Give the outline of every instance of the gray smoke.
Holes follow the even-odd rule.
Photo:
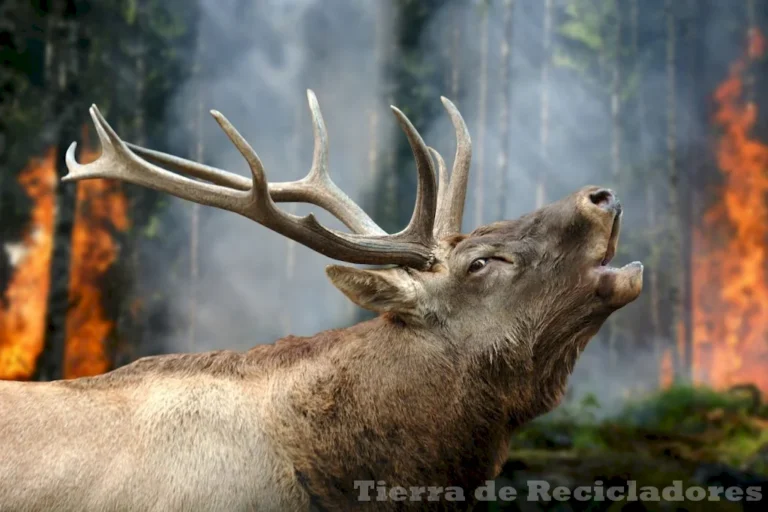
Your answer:
[[[204,91],[204,106],[221,111],[235,125],[261,157],[271,182],[301,179],[310,169],[312,149],[312,127],[306,100],[306,88],[316,91],[329,133],[330,166],[333,179],[352,199],[362,203],[363,195],[375,181],[367,158],[371,141],[369,121],[374,111],[385,127],[394,122],[380,103],[381,71],[373,58],[377,37],[391,33],[385,8],[375,2],[328,2],[316,0],[268,1],[242,8],[242,1],[200,0],[201,76],[187,83],[171,108],[171,117],[187,125],[194,119],[199,87]],[[200,244],[200,276],[198,291],[196,350],[220,348],[245,349],[290,334],[307,335],[354,322],[355,309],[326,279],[323,268],[332,261],[235,214],[204,208],[201,213]],[[206,162],[245,175],[249,172],[243,159],[211,118],[205,118],[204,147]],[[342,224],[316,208],[280,205],[290,211],[301,213],[314,211],[323,224],[338,228]],[[170,349],[182,351],[190,349],[182,331],[168,343]],[[186,322],[188,310],[185,299],[175,304],[180,325]],[[189,205],[177,204],[173,215],[188,223]],[[375,139],[380,148],[387,149],[390,130],[380,130]],[[174,141],[178,148],[190,141]]]
[[[304,89],[315,89],[329,130],[332,177],[354,200],[361,201],[377,181],[367,160],[372,139],[384,155],[392,145],[394,120],[382,103],[383,72],[377,51],[391,42],[395,22],[386,2],[330,0],[265,1],[244,11],[237,0],[200,0],[203,13],[201,23],[203,77],[190,82],[174,103],[170,117],[188,125],[195,109],[197,90],[202,80],[206,107],[222,111],[247,138],[263,160],[271,181],[297,180],[308,171],[311,159],[311,126]],[[516,1],[512,48],[511,90],[504,92],[498,76],[504,2],[449,2],[435,14],[420,40],[425,56],[450,54],[454,27],[459,26],[460,93],[454,100],[467,120],[475,142],[475,159],[466,208],[464,231],[477,227],[475,190],[483,185],[482,223],[518,216],[534,208],[536,176],[546,166],[549,170],[547,196],[549,202],[590,183],[610,184],[610,98],[605,87],[593,87],[597,77],[581,76],[567,67],[553,66],[549,81],[548,161],[543,162],[539,151],[540,125],[543,1]],[[356,309],[328,283],[322,268],[331,261],[231,213],[204,210],[201,231],[201,274],[198,291],[197,350],[216,348],[244,349],[289,334],[305,335],[354,322]],[[594,340],[583,356],[574,375],[575,395],[596,391],[606,401],[622,395],[616,384],[628,376],[606,374],[604,345]],[[485,120],[484,180],[478,183],[478,112],[480,88],[480,18],[487,7],[489,26],[487,112]],[[204,137],[207,162],[247,175],[246,164],[212,120],[208,120]],[[511,96],[508,196],[499,199],[497,157],[504,142],[499,137],[498,104],[503,93]],[[455,138],[447,115],[441,115],[422,134],[451,164]],[[638,205],[625,212],[625,230],[643,224],[643,190],[636,184],[621,191],[623,202]],[[658,84],[659,93],[648,99],[649,117],[656,119],[663,115],[663,70],[646,70],[645,83]],[[632,379],[645,383],[656,374],[654,357],[638,356]],[[631,170],[639,153],[625,149],[624,165]],[[188,350],[185,339],[170,340],[173,350]],[[379,117],[379,129],[372,135],[369,122],[371,114]],[[175,312],[182,320],[187,313],[183,299]],[[178,204],[175,214],[184,219],[189,207]],[[653,146],[648,149],[656,158],[664,148]],[[320,220],[334,226],[340,225],[321,213]],[[632,315],[633,304],[618,314]]]
[[[501,42],[504,30],[504,1],[478,2],[456,2],[437,13],[421,40],[426,55],[443,53],[450,47],[456,23],[460,28],[460,93],[456,102],[469,126],[474,142],[473,166],[464,219],[464,231],[468,232],[482,224],[517,217],[535,208],[537,175],[546,169],[546,202],[556,200],[588,184],[616,186],[626,209],[623,220],[624,234],[642,226],[644,219],[645,194],[643,183],[613,183],[610,158],[611,128],[610,75],[600,87],[595,87],[599,77],[586,76],[565,66],[552,64],[548,82],[547,159],[542,158],[540,149],[542,86],[544,1],[514,1],[510,90],[505,90],[500,78]],[[606,349],[605,327],[581,356],[571,380],[569,396],[576,401],[588,393],[595,394],[606,411],[625,400],[629,388],[653,388],[657,373],[656,359],[650,350],[636,350],[636,339],[617,335],[617,343],[625,344],[618,349],[635,351],[632,369],[611,363],[612,353]],[[487,9],[489,36],[485,141],[478,140],[481,85],[481,47],[480,28],[483,9]],[[449,162],[454,150],[454,135],[448,116],[438,117],[425,135],[426,140],[439,149]],[[661,93],[648,99],[649,116],[662,116],[665,111],[663,68],[646,71],[644,79],[661,86]],[[499,138],[499,105],[503,94],[510,98],[510,140],[504,141]],[[504,198],[500,198],[498,156],[503,144],[508,144],[508,189]],[[647,166],[647,162],[635,162],[639,152],[622,146],[624,173],[630,173],[637,164]],[[563,62],[563,46],[556,19],[553,25],[553,62]],[[637,304],[631,304],[613,316],[618,325],[638,314]],[[483,192],[482,220],[478,222],[476,212],[477,190],[481,185]],[[483,183],[477,168],[481,141],[484,145]],[[623,265],[639,257],[620,253],[614,265]],[[658,158],[664,147],[651,147],[649,158]],[[689,105],[681,104],[679,115],[685,116]],[[504,203],[503,212],[499,212],[499,202]]]

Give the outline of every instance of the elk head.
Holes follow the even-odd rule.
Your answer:
[[[590,186],[523,217],[482,226],[469,234],[460,234],[471,156],[471,143],[467,128],[458,110],[449,100],[441,98],[456,130],[457,148],[450,177],[442,157],[425,143],[405,115],[393,106],[394,114],[408,137],[416,162],[418,185],[415,209],[407,227],[397,234],[387,234],[334,184],[329,176],[326,129],[314,94],[308,90],[315,140],[312,166],[306,177],[293,183],[268,183],[259,157],[226,118],[216,111],[211,113],[246,160],[252,172],[251,180],[225,171],[123,142],[94,107],[90,110],[103,148],[101,158],[85,166],[74,161],[75,144],[67,151],[68,181],[89,178],[114,178],[159,190],[191,201],[236,212],[332,258],[356,264],[392,265],[383,269],[363,269],[333,265],[326,270],[333,284],[357,305],[382,314],[403,325],[432,332],[470,354],[499,354],[512,345],[518,353],[530,354],[542,376],[564,373],[563,381],[578,355],[610,313],[636,299],[642,288],[642,264],[635,262],[618,269],[608,266],[617,248],[622,207],[612,190]],[[276,202],[309,202],[330,212],[348,227],[351,233],[325,228],[312,215],[297,217],[277,209]],[[159,165],[179,171],[191,177],[168,171]],[[556,365],[565,368],[567,372],[555,372]]]

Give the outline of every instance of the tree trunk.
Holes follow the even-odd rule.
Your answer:
[[[303,128],[302,123],[302,110],[298,102],[294,108],[294,116],[292,135],[288,152],[290,156],[290,160],[289,164],[293,170],[294,176],[302,176],[300,169],[301,163],[299,156],[301,154],[302,132]],[[297,243],[291,239],[286,239],[285,277],[286,283],[284,290],[287,292],[283,303],[290,304],[288,296],[295,276],[296,256]],[[292,321],[292,312],[293,308],[285,308],[283,315],[283,323],[286,335],[293,331]],[[292,214],[296,214],[296,203],[289,203],[286,207],[287,211]]]
[[[489,33],[488,26],[490,6],[485,0],[480,7],[481,11],[480,30],[479,28],[480,48],[479,91],[478,100],[477,131],[476,172],[477,178],[475,192],[475,223],[478,227],[483,224],[484,210],[484,193],[485,179],[484,175],[485,159],[485,142],[488,83],[488,53]]]
[[[615,187],[620,187],[621,167],[621,147],[622,133],[621,110],[621,101],[620,97],[622,82],[621,52],[622,30],[622,12],[618,0],[614,0],[613,4],[616,17],[616,22],[614,38],[614,50],[613,73],[611,89],[611,117],[612,123],[611,152],[611,160],[612,180]]]
[[[669,346],[671,351],[674,380],[678,380],[682,377],[681,356],[679,346],[679,337],[682,326],[681,307],[682,276],[681,261],[682,256],[680,231],[679,180],[677,147],[676,74],[677,39],[676,27],[677,21],[674,9],[674,0],[665,0],[666,48],[666,66],[667,85],[666,89],[667,131],[666,137],[667,155],[667,169],[669,182],[667,232],[667,247],[670,276],[668,287],[668,296],[670,309]]]
[[[191,204],[190,211],[189,267],[188,318],[187,346],[188,352],[194,352],[196,346],[198,303],[197,297],[199,277],[199,242],[200,220],[200,204]],[[204,56],[203,33],[198,33],[195,61],[196,93],[196,107],[194,121],[194,135],[193,160],[203,163],[205,158],[204,149],[204,136],[203,127],[205,104],[205,94],[202,68]]]
[[[539,149],[542,168],[538,173],[538,178],[536,190],[536,208],[542,207],[546,201],[546,176],[549,172],[548,144],[549,140],[549,83],[551,67],[552,44],[553,0],[545,0],[543,30],[543,40],[540,91],[540,126]]]
[[[622,45],[622,11],[618,0],[613,0],[612,6],[616,19],[614,36],[611,89],[610,94],[611,129],[610,153],[611,159],[611,186],[617,189],[621,189],[621,162],[622,121],[621,116],[621,101],[620,97],[622,81],[621,57]],[[620,326],[618,317],[614,316],[608,319],[607,328],[608,351],[610,364],[615,367],[619,362],[620,343],[618,343]]]
[[[755,37],[759,37],[759,29],[757,25],[755,0],[746,0],[746,7],[747,35],[747,42],[748,46],[751,46],[751,40]],[[749,103],[753,103],[755,100],[755,82],[756,84],[755,70],[755,66],[748,66],[745,76],[744,82],[745,100]]]
[[[53,3],[47,24],[45,65],[46,71],[46,92],[52,99],[50,107],[50,117],[59,127],[56,136],[57,156],[56,160],[57,176],[60,178],[68,174],[63,157],[72,139],[80,139],[80,115],[85,110],[81,100],[79,73],[84,63],[85,57],[78,44],[84,35],[75,13],[65,16],[64,5]],[[47,321],[44,347],[37,364],[35,378],[39,380],[53,380],[62,378],[63,374],[66,336],[65,327],[69,304],[69,282],[71,258],[71,243],[75,209],[76,185],[65,184],[56,188],[56,217],[54,227],[54,244],[51,263],[51,278],[47,308]]]
[[[693,314],[693,276],[692,272],[693,238],[693,206],[695,199],[695,192],[693,186],[702,167],[705,150],[697,134],[698,126],[706,125],[707,121],[706,117],[693,113],[687,116],[688,149],[686,156],[687,164],[681,174],[681,182],[678,192],[679,215],[681,224],[680,267],[682,275],[681,308],[682,339],[681,344],[681,377],[688,382],[693,381],[694,359]],[[686,76],[688,93],[694,96],[696,104],[704,104],[708,98],[699,92],[701,88],[697,86],[701,82],[702,64],[701,20],[706,18],[701,11],[707,8],[706,3],[696,2],[701,5],[690,5],[690,9],[693,14],[689,21],[690,27],[687,33],[687,42],[688,52],[686,56],[687,70]]]
[[[639,159],[641,172],[648,173],[651,169],[651,154],[645,91],[643,80],[645,70],[640,68],[642,61],[639,50],[639,0],[632,0],[630,7],[630,26],[631,48],[633,65],[638,76],[637,101],[636,105],[638,124]],[[648,276],[647,291],[648,295],[650,330],[651,341],[650,345],[655,365],[654,369],[658,372],[661,366],[663,349],[661,325],[658,265],[652,264],[645,269]],[[656,201],[656,192],[653,180],[649,177],[645,179],[646,217],[646,222],[649,229],[654,229],[658,224]],[[657,372],[655,383],[659,384]],[[654,244],[659,242],[651,240]]]
[[[119,301],[117,327],[118,337],[109,358],[115,368],[129,363],[136,359],[142,352],[140,345],[143,340],[143,325],[141,308],[133,307],[133,304],[140,304],[142,296],[139,287],[141,273],[140,246],[141,235],[139,229],[131,229],[121,244],[122,261],[118,262],[126,276],[122,284],[126,287]],[[134,88],[133,109],[130,115],[130,131],[133,142],[140,146],[147,146],[145,99],[146,95],[147,67],[147,46],[145,38],[144,25],[147,16],[145,0],[137,0],[134,25],[135,35],[134,74]],[[149,193],[144,188],[125,183],[121,185],[130,204],[129,208],[134,225],[145,225],[147,208],[143,200]]]
[[[380,100],[379,89],[375,88],[368,113],[369,129],[368,140],[369,144],[368,157],[369,170],[371,179],[374,180],[378,170],[380,148],[379,150],[380,124],[379,116]],[[385,9],[380,1],[376,6],[374,22],[374,47],[373,58],[375,70],[383,70],[382,66],[386,44],[385,27],[383,20]]]
[[[457,8],[453,18],[451,38],[450,73],[449,81],[450,87],[451,100],[458,101],[460,91],[461,39],[461,17],[456,13],[461,11]]]
[[[400,211],[400,204],[398,192],[399,186],[399,179],[395,163],[397,159],[395,146],[389,147],[380,163],[384,184],[384,191],[383,224],[385,229],[392,229],[399,228]],[[394,76],[386,71],[394,69],[399,62],[402,52],[401,43],[395,38],[392,44],[387,45],[382,53],[382,66],[385,71],[384,76],[389,81],[383,88],[386,105],[392,105],[396,104],[393,83],[389,82]],[[388,15],[392,17],[388,22],[389,27],[397,27],[400,21],[401,12],[396,7],[393,13],[386,11]],[[387,223],[391,223],[389,228],[385,227]]]
[[[510,109],[512,89],[511,77],[512,57],[511,51],[513,38],[513,20],[514,0],[504,0],[503,7],[503,22],[504,32],[502,38],[501,49],[500,76],[499,80],[501,92],[499,100],[499,131],[500,147],[498,159],[498,195],[496,219],[504,219],[506,215],[506,205],[508,201],[509,161],[509,150],[511,146],[510,135]]]

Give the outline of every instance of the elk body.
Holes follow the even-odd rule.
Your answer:
[[[471,150],[467,128],[453,104],[443,99],[457,133],[457,150],[450,176],[440,155],[427,146],[404,115],[393,109],[413,148],[419,177],[415,212],[405,231],[387,235],[331,181],[327,170],[326,132],[315,97],[308,93],[315,135],[314,163],[306,179],[290,183],[267,183],[259,157],[221,114],[212,114],[249,163],[252,179],[122,142],[94,106],[91,111],[102,146],[102,157],[86,166],[75,162],[73,145],[67,155],[68,179],[114,178],[153,188],[191,201],[234,211],[324,254],[345,262],[391,266],[374,270],[332,265],[326,271],[333,284],[357,305],[380,313],[374,320],[304,338],[290,336],[242,353],[228,351],[149,357],[98,377],[46,383],[0,382],[0,511],[248,511],[392,509],[466,509],[472,506],[473,490],[498,473],[514,428],[557,405],[579,353],[612,312],[635,299],[642,288],[642,266],[637,262],[618,269],[608,266],[617,246],[621,208],[612,191],[592,186],[516,220],[497,222],[460,235]],[[311,202],[338,217],[352,233],[323,228],[312,216],[296,217],[278,209],[275,202]],[[425,486],[461,487],[466,501],[428,501]],[[407,501],[377,501],[375,491],[363,492],[373,484],[408,488]]]

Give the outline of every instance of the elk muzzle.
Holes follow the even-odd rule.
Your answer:
[[[636,299],[642,290],[643,265],[636,261],[619,268],[608,266],[616,253],[621,225],[622,206],[614,192],[607,188],[590,187],[583,191],[587,199],[582,203],[589,212],[588,216],[596,221],[600,226],[598,230],[604,242],[596,244],[602,253],[598,254],[597,263],[593,271],[597,276],[597,294],[610,308],[620,308]]]

